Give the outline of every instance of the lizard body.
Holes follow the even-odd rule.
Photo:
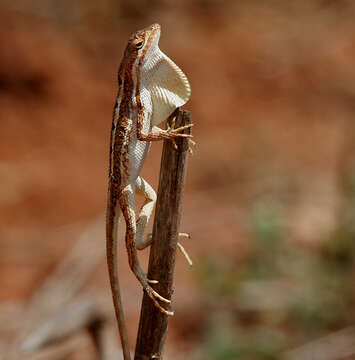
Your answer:
[[[126,224],[125,240],[128,256],[129,266],[154,304],[166,315],[174,314],[162,307],[159,301],[169,303],[170,301],[159,295],[150,285],[157,282],[148,278],[141,268],[138,260],[137,249],[143,249],[151,243],[150,238],[143,239],[144,230],[153,209],[156,199],[155,190],[139,175],[152,141],[191,136],[180,133],[190,125],[171,130],[163,130],[156,126],[164,121],[178,107],[186,103],[190,96],[190,87],[187,79],[183,72],[159,49],[160,27],[157,23],[148,27],[133,34],[128,41],[119,70],[118,76],[119,90],[114,110],[111,135],[109,176],[106,229],[107,260],[114,306],[120,334],[125,360],[130,360],[127,331],[125,325],[118,280],[117,257],[117,230],[120,213],[122,214]],[[137,218],[136,211],[136,193],[142,194],[146,199]]]

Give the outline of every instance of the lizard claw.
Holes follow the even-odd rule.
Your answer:
[[[175,150],[178,150],[178,147],[176,143],[175,139],[170,140],[172,141],[173,146]]]
[[[171,133],[179,133],[179,132],[192,127],[195,125],[193,124],[188,124],[183,126],[182,126],[174,129],[170,128],[167,130]]]
[[[174,314],[174,313],[175,312],[164,309],[159,303],[157,299],[158,299],[161,301],[168,303],[170,303],[170,300],[167,299],[158,294],[151,286],[147,285],[142,287],[144,288],[144,289],[149,297],[150,297],[154,304],[160,311],[166,315],[171,316],[175,315]]]
[[[178,233],[179,238],[180,237],[189,238],[190,240],[191,236],[189,233]]]
[[[173,129],[174,129],[176,120],[176,117],[174,117],[171,121],[170,123],[168,120],[167,125],[167,130],[168,132]]]
[[[149,285],[149,283],[154,284],[158,283],[158,281],[156,280],[152,280],[148,279],[144,274],[142,277],[139,277],[139,281],[140,281],[142,285],[144,290],[151,299],[156,307],[164,314],[169,316],[173,316],[175,312],[167,310],[162,307],[159,302],[160,301],[164,302],[168,304],[172,301],[162,296]]]
[[[194,155],[193,146],[194,148],[196,146],[196,142],[194,141],[190,138],[189,139],[189,145],[188,149],[189,153],[191,156]]]
[[[171,303],[171,300],[165,298],[159,294],[159,293],[152,289],[152,294],[158,299],[163,302],[167,303]]]
[[[181,134],[180,132],[192,127],[195,124],[190,124],[186,125],[176,128],[175,129],[169,126],[168,127],[166,131],[166,133],[170,135],[170,136],[174,138],[175,137],[183,137],[190,138],[194,137],[190,134]]]
[[[193,263],[190,257],[184,247],[178,242],[177,245],[179,249],[186,259],[190,267],[194,266],[193,265]]]
[[[156,284],[160,282],[156,280],[153,280],[147,279],[148,283],[151,284]]]
[[[193,264],[193,263],[190,257],[185,249],[181,244],[182,243],[177,242],[177,246],[186,259],[191,268]],[[178,236],[181,237],[187,238],[191,238],[190,234],[186,233],[179,233]]]

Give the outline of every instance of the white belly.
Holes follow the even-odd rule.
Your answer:
[[[138,177],[141,170],[146,157],[150,148],[151,142],[147,141],[141,141],[137,140],[137,136],[135,128],[132,133],[131,138],[129,149],[130,177],[129,175],[130,181],[134,180]]]
[[[130,181],[134,180],[138,177],[141,170],[146,157],[150,148],[151,142],[147,141],[139,141],[137,138],[136,122],[137,116],[137,112],[135,111],[132,117],[133,121],[131,134],[130,137],[129,153],[130,173]],[[150,94],[146,89],[141,89],[140,95],[142,104],[144,109],[144,117],[143,126],[142,130],[145,135],[151,132],[151,128],[152,104]]]

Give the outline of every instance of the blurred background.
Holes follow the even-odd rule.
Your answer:
[[[192,87],[192,96],[185,108],[192,112],[196,147],[194,156],[190,157],[181,230],[192,234],[183,244],[195,263],[191,270],[182,255],[178,254],[176,268],[176,286],[173,305],[176,315],[171,319],[165,352],[168,359],[355,359],[355,218],[355,26],[355,3],[349,0],[248,1],[186,0],[100,0],[54,1],[0,0],[0,355],[1,359],[113,359],[119,350],[106,268],[104,231],[111,118],[117,90],[117,71],[126,42],[131,33],[156,21],[162,25],[160,48],[186,72]],[[119,243],[121,281],[132,350],[135,342],[142,291],[129,271],[123,239]],[[161,145],[154,144],[142,174],[156,189],[158,181]],[[141,261],[146,265],[148,253],[143,251]]]

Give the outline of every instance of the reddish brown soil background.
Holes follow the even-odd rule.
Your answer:
[[[55,6],[53,2],[0,2],[0,302],[27,302],[43,279],[70,250],[78,234],[70,226],[81,227],[105,211],[109,142],[112,110],[116,94],[116,74],[125,43],[131,32],[155,22],[162,24],[161,48],[188,74],[192,88],[192,98],[185,107],[192,112],[197,147],[189,162],[182,226],[193,237],[185,244],[196,266],[189,271],[182,257],[178,257],[175,305],[179,310],[172,321],[168,340],[172,355],[190,351],[197,358],[238,359],[278,359],[277,353],[351,324],[355,316],[346,306],[334,323],[321,324],[309,335],[288,316],[280,323],[270,323],[267,310],[255,309],[244,311],[240,304],[233,308],[238,293],[232,286],[251,280],[227,269],[246,269],[254,259],[249,250],[259,228],[253,223],[254,215],[261,221],[261,231],[280,231],[274,222],[281,223],[280,240],[291,252],[300,250],[317,262],[325,242],[343,240],[331,235],[344,225],[344,217],[352,217],[352,193],[349,189],[349,179],[354,174],[355,126],[355,5],[350,1],[313,0],[292,2],[282,1],[252,1],[244,2],[204,0],[175,2],[168,0],[124,2],[107,0],[98,5],[93,1],[63,2]],[[205,350],[215,338],[208,335],[216,322],[224,324],[217,314],[230,314],[233,320],[228,335],[233,339],[237,331],[263,326],[275,328],[285,338],[275,353],[212,353]],[[128,271],[122,242],[121,264],[124,285],[137,307],[129,306],[130,332],[133,343],[137,325],[140,290]],[[161,145],[155,144],[145,165],[144,175],[156,188],[158,176]],[[100,293],[109,294],[105,262],[103,258],[89,285]],[[287,278],[282,271],[275,277],[293,285],[296,278]],[[263,248],[262,261],[279,250]],[[354,262],[352,257],[346,274],[354,274]],[[214,292],[224,278],[226,291]],[[304,264],[300,262],[293,265],[302,273]],[[206,269],[212,261],[212,281]],[[102,238],[94,239],[104,247],[104,229]],[[353,303],[353,293],[345,302]],[[351,245],[344,253],[354,251]]]

